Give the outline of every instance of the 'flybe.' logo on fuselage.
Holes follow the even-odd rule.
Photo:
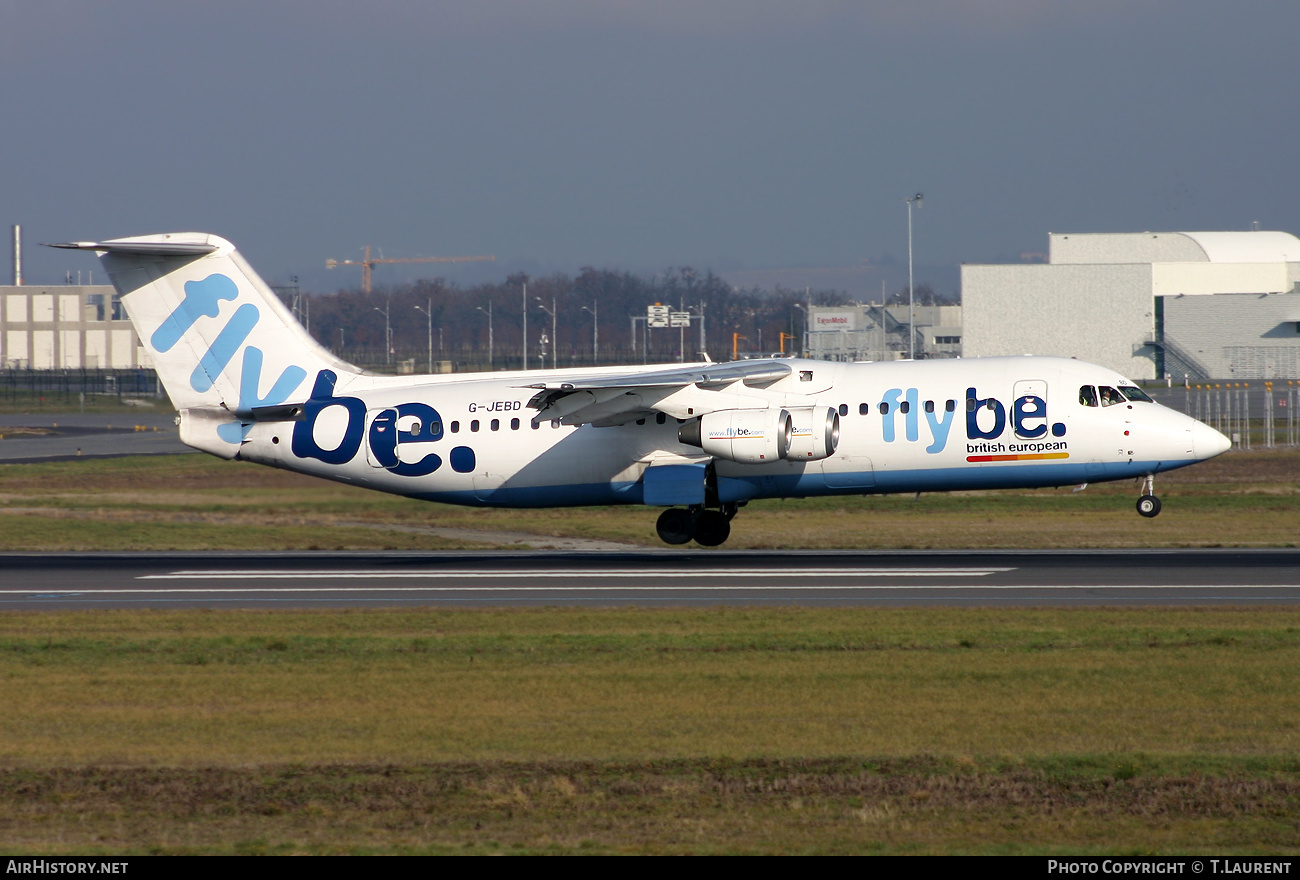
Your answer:
[[[1021,460],[1027,458],[1066,458],[1066,426],[1063,422],[1050,422],[1045,395],[1031,391],[1015,397],[1009,406],[991,396],[980,397],[976,387],[968,387],[963,404],[968,461]],[[940,407],[929,401],[921,407],[919,390],[894,388],[884,392],[880,406],[882,417],[882,439],[890,444],[901,439],[920,443],[923,422],[928,435],[926,453],[937,454],[946,449],[956,418],[957,401],[947,401]],[[1012,437],[1002,440],[1010,427]]]
[[[442,459],[425,445],[442,439],[442,420],[436,410],[422,402],[408,402],[380,410],[370,418],[364,401],[356,397],[333,394],[337,377],[333,371],[319,369],[309,398],[303,405],[303,418],[294,424],[290,448],[297,458],[310,458],[334,465],[345,465],[358,456],[364,440],[371,463],[400,476],[426,476],[441,467]],[[254,344],[245,344],[262,318],[261,311],[255,303],[244,302],[235,309],[200,356],[188,380],[191,388],[202,395],[210,391],[233,364],[237,363],[238,402],[233,411],[236,420],[217,426],[218,437],[231,444],[242,444],[253,426],[252,409],[283,403],[302,385],[308,371],[295,363],[284,368],[265,395],[260,394],[265,352]],[[220,318],[222,303],[238,301],[240,293],[237,283],[224,274],[214,273],[201,280],[185,282],[183,299],[150,336],[149,343],[159,354],[169,352],[203,318]],[[333,409],[347,418],[342,435],[333,446],[321,447],[315,432],[319,415]],[[476,463],[473,449],[455,446],[448,455],[453,469],[464,474],[473,471]],[[403,461],[398,450],[402,447],[424,453],[414,462]],[[235,357],[244,346],[242,360]]]
[[[295,423],[291,443],[292,454],[300,458],[313,458],[328,464],[341,465],[349,463],[358,455],[364,439],[374,464],[400,476],[427,476],[442,466],[442,458],[426,446],[443,438],[442,418],[431,406],[418,402],[409,402],[382,409],[372,417],[366,432],[367,407],[358,397],[335,395],[336,373],[323,369],[318,373],[310,398],[304,403],[302,419]],[[316,424],[321,414],[331,408],[341,408],[346,418],[344,429],[335,446],[327,448],[321,446],[316,436]],[[449,451],[450,464],[455,472],[468,473],[475,471],[476,457],[471,447],[458,446]],[[399,452],[401,445],[425,452],[417,462],[402,462]],[[407,428],[399,428],[399,422],[406,422]]]

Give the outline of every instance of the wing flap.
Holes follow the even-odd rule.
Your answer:
[[[642,416],[647,412],[663,412],[675,418],[689,418],[712,410],[728,408],[762,408],[768,405],[765,398],[734,394],[737,384],[750,388],[765,388],[791,375],[791,366],[780,361],[765,360],[702,365],[613,376],[578,377],[523,386],[537,390],[527,405],[538,410],[538,418],[557,418],[569,425],[589,424],[616,425]]]

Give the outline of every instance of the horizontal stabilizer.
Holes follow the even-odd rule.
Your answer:
[[[200,256],[213,253],[219,249],[219,245],[209,242],[207,234],[196,234],[184,233],[126,238],[97,242],[88,241],[56,243],[45,245],[56,248],[89,250],[101,254],[105,253],[126,254],[140,256]]]

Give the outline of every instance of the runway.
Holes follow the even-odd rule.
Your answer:
[[[139,455],[196,453],[180,441],[173,414],[168,406],[168,412],[89,414],[64,413],[0,415],[0,464],[14,464]]]
[[[954,606],[1300,605],[1300,550],[1096,551],[751,552],[537,553],[264,553],[27,554],[0,556],[0,610],[48,610],[127,608],[281,608],[593,606],[752,605]]]

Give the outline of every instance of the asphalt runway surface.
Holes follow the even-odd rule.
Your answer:
[[[661,551],[638,553],[262,553],[19,554],[0,556],[0,610],[56,610],[123,608],[281,608],[597,606],[801,605],[880,606],[1091,606],[1300,605],[1300,550],[1204,550],[1136,551],[1099,550],[1083,552],[783,552]]]
[[[163,412],[145,411],[137,413],[89,414],[30,414],[0,415],[0,463],[14,464],[66,460],[79,457],[98,458],[134,455],[194,453],[193,449],[180,442],[172,411]]]

